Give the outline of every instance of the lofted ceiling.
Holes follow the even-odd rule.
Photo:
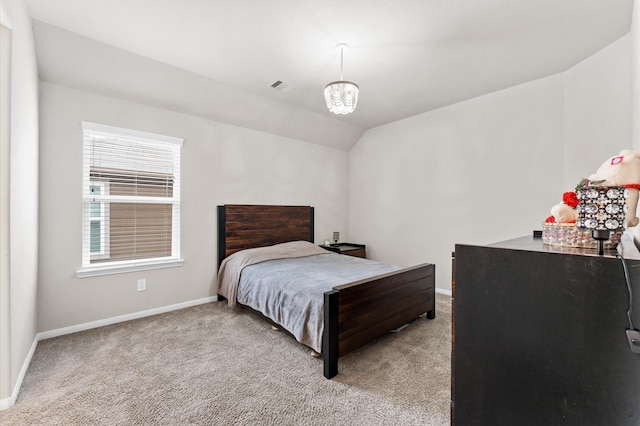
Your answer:
[[[348,150],[367,129],[535,79],[562,72],[630,32],[633,0],[198,0],[27,0],[33,21],[39,72],[42,80],[154,105],[258,130]],[[339,78],[340,58],[333,46],[343,42],[350,46],[344,56],[344,78],[361,86],[357,110],[351,115],[337,116],[327,111],[323,97],[324,85]],[[286,94],[270,86],[279,79],[294,88]]]

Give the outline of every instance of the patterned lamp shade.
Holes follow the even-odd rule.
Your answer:
[[[588,229],[592,230],[592,237],[598,241],[598,255],[604,255],[604,243],[610,236],[611,232],[622,231],[627,227],[625,216],[628,209],[626,202],[628,192],[626,188],[621,186],[591,186],[578,189],[577,194],[579,201],[577,208],[578,215],[577,224],[578,228]]]

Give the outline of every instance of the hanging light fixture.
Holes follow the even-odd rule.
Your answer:
[[[352,82],[343,80],[343,56],[344,50],[348,48],[348,45],[343,43],[336,45],[336,50],[340,50],[340,80],[332,82],[326,85],[324,92],[327,107],[333,114],[347,114],[352,113],[355,109],[357,104],[359,88],[358,85]]]

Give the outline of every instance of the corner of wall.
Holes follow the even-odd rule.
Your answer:
[[[39,117],[38,74],[30,14],[25,0],[2,0],[0,15],[3,24],[10,22],[12,34],[10,48],[7,53],[10,64],[10,102],[9,120],[10,131],[8,142],[10,150],[8,170],[9,182],[3,188],[9,193],[4,196],[8,201],[8,222],[11,232],[0,234],[7,251],[2,254],[8,259],[9,269],[7,288],[9,300],[3,303],[2,309],[9,318],[8,335],[3,335],[2,346],[8,346],[8,350],[3,350],[0,360],[0,368],[3,378],[0,390],[0,404],[5,405],[15,402],[22,378],[30,362],[36,336],[37,302],[38,241],[39,143]],[[10,378],[5,378],[8,371]]]
[[[39,340],[39,338],[37,334],[33,341],[30,349],[22,364],[22,366],[19,374],[11,392],[10,396],[0,399],[0,411],[10,408],[15,404],[25,376],[34,354]]]
[[[5,20],[3,16],[0,26],[0,409],[6,396],[11,394],[12,381],[11,358],[11,290],[10,267],[10,180],[10,101],[11,81],[10,58],[12,33],[10,29],[4,25]]]

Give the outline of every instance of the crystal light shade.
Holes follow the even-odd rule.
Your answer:
[[[348,114],[353,112],[357,105],[359,88],[357,84],[347,81],[335,81],[328,84],[325,88],[324,93],[327,107],[333,114]]]
[[[335,46],[340,53],[340,80],[329,83],[325,87],[324,94],[327,107],[333,114],[348,114],[353,112],[357,105],[359,89],[358,85],[352,82],[343,80],[343,70],[344,50],[348,48],[348,45],[341,43]]]
[[[628,209],[626,202],[628,192],[625,187],[594,186],[578,190],[577,196],[580,201],[577,207],[578,215],[577,226],[581,228],[612,231],[623,230],[626,228],[625,216]]]
[[[611,232],[622,231],[628,227],[625,218],[628,207],[626,200],[628,197],[628,190],[622,186],[590,186],[577,190],[577,196],[579,203],[577,207],[578,217],[576,224],[578,228],[592,230],[592,237],[598,242],[598,255],[604,255],[604,242],[610,238]]]

